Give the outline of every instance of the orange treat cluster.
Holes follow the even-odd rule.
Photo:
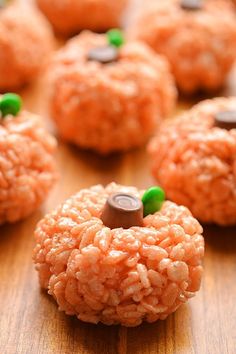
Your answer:
[[[105,188],[99,185],[81,191],[66,201],[54,211],[46,216],[38,225],[35,234],[37,244],[35,248],[33,257],[38,271],[41,285],[55,298],[61,311],[65,311],[69,315],[75,315],[82,321],[94,323],[102,322],[109,325],[119,323],[126,326],[136,326],[144,321],[153,322],[159,319],[164,319],[195,294],[199,290],[202,273],[202,260],[204,252],[204,243],[202,235],[202,228],[198,222],[191,214],[188,209],[168,201],[164,203],[160,211],[144,218],[144,226],[131,227],[127,229],[120,228],[110,229],[103,224],[100,217],[107,199],[113,193],[129,193],[141,199],[143,192],[133,187],[125,187],[112,183]]]
[[[189,208],[195,217],[204,222],[225,225],[236,224],[236,129],[226,130],[215,126],[215,114],[221,112],[235,110],[236,104],[236,98],[215,98],[217,99],[203,101],[181,116],[174,120],[170,121],[163,125],[149,146],[149,151],[152,164],[152,172],[158,182],[165,190],[168,198],[179,204],[183,204]]]
[[[180,6],[181,0],[166,0],[162,1],[150,0],[135,19],[129,31],[131,38],[142,40],[147,43],[158,53],[165,55],[168,59],[180,90],[187,94],[191,94],[199,90],[210,91],[219,89],[223,85],[236,57],[236,12],[231,2],[227,0],[206,0],[202,1],[202,9],[193,11],[185,10]]]
[[[125,9],[129,0],[65,0],[37,0],[38,5],[39,7],[47,17],[54,27],[56,31],[66,35],[74,34],[84,29],[88,29],[96,32],[97,31],[101,32],[111,28],[120,27]]]
[[[56,56],[50,67],[49,74],[49,86],[51,90],[50,102],[51,114],[57,125],[60,134],[64,139],[84,148],[96,150],[100,153],[105,154],[115,151],[124,151],[144,144],[153,132],[162,118],[171,112],[176,102],[176,89],[166,61],[163,57],[157,55],[142,42],[129,42],[120,48],[118,60],[108,64],[103,64],[95,60],[88,60],[88,55],[91,49],[107,46],[107,40],[105,35],[100,35],[89,32],[84,32],[70,41]]]
[[[40,118],[30,113],[24,111],[16,117],[9,115],[2,120],[0,124],[0,224],[7,222],[15,222],[26,217],[36,210],[45,199],[49,191],[55,182],[57,178],[55,163],[53,156],[56,148],[56,142],[54,138],[46,132],[41,123]]]
[[[53,42],[52,32],[50,26],[41,14],[29,6],[19,5],[10,5],[0,10],[0,91],[5,91],[14,90],[34,79],[46,61],[51,50]]]

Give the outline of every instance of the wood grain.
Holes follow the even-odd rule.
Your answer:
[[[80,322],[76,318],[67,316],[59,312],[53,299],[39,289],[37,277],[31,259],[32,249],[34,244],[33,233],[36,224],[43,214],[53,208],[67,197],[81,188],[99,183],[106,184],[112,181],[125,184],[131,184],[142,188],[150,186],[153,182],[149,171],[145,148],[133,151],[125,154],[102,158],[90,153],[84,152],[60,142],[57,157],[61,178],[58,184],[43,207],[28,219],[17,224],[0,227],[0,354],[157,354],[236,354],[236,228],[220,228],[213,226],[205,228],[206,249],[204,278],[201,290],[194,299],[182,307],[165,321],[160,321],[154,324],[144,324],[136,328],[128,329],[117,326],[108,327],[101,325],[96,326]],[[50,129],[53,129],[48,119],[45,102],[43,82],[39,81],[21,91],[26,108],[43,115]],[[224,94],[236,94],[233,75]],[[196,98],[191,102],[181,101],[179,105],[180,110],[200,99]]]

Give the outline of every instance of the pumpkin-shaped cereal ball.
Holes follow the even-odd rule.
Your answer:
[[[50,105],[51,115],[55,122],[62,138],[85,149],[92,149],[102,154],[106,154],[116,151],[123,151],[140,146],[145,143],[154,132],[159,122],[171,112],[176,102],[176,88],[166,60],[156,54],[144,44],[140,42],[131,42],[125,43],[121,32],[113,30],[106,35],[96,34],[86,31],[69,41],[67,45],[58,52],[50,65],[48,85],[50,89]]]
[[[192,94],[198,91],[214,91],[222,87],[226,80],[226,78],[235,61],[236,53],[236,13],[231,2],[227,0],[171,0],[159,1],[151,0],[135,19],[129,31],[130,38],[141,40],[147,43],[158,53],[165,55],[169,61],[178,86],[181,91],[187,94]]]
[[[120,27],[122,24],[125,11],[128,4],[128,0],[62,0],[36,0],[39,7],[49,20],[57,32],[66,35],[76,34],[82,30],[86,29],[94,31],[102,32],[114,27]]]
[[[52,48],[53,42],[53,36],[50,26],[40,13],[40,12],[29,6],[17,4],[13,3],[0,8],[0,91],[5,92],[5,91],[14,90],[20,87],[34,79],[47,60],[49,54]]]
[[[21,107],[21,102],[20,97],[14,94],[6,94],[0,97],[0,224],[7,223],[11,223],[25,218],[35,211],[45,199],[57,179],[57,174],[55,165],[54,154],[56,147],[56,141],[51,135],[47,133],[42,124],[39,117],[26,111],[20,111]]]
[[[55,299],[59,305],[59,309],[69,315],[75,315],[82,321],[94,323],[101,322],[108,325],[115,324],[121,324],[127,326],[137,326],[144,321],[153,322],[159,319],[164,319],[195,294],[199,290],[202,273],[202,260],[204,252],[204,243],[202,235],[202,227],[186,208],[164,200],[164,192],[158,187],[154,187],[145,192],[133,187],[128,187],[111,183],[105,188],[99,185],[80,191],[39,222],[35,234],[37,243],[34,252],[34,262],[39,273],[40,283]]]
[[[216,223],[222,225],[229,225],[236,224],[236,98],[217,98],[210,100],[203,101],[176,119],[165,124],[161,127],[156,136],[151,142],[148,148],[152,164],[152,172],[158,182],[165,190],[168,198],[177,203],[182,204],[188,207],[196,218],[205,223]]]

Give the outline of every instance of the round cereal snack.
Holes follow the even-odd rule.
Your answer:
[[[31,81],[38,73],[44,64],[52,47],[53,41],[52,31],[49,25],[40,13],[29,6],[16,4],[10,4],[0,8],[0,91],[14,90]]]
[[[110,32],[106,35],[96,34],[86,31],[69,41],[67,45],[58,52],[50,65],[48,85],[50,89],[50,103],[51,115],[55,121],[60,135],[63,139],[86,149],[92,149],[102,154],[106,154],[116,151],[124,151],[144,144],[153,133],[160,120],[171,112],[176,102],[176,89],[166,61],[140,42],[131,42],[123,44],[124,40],[121,33],[114,31]]]
[[[217,98],[210,100],[203,101],[176,119],[168,122],[161,127],[156,136],[150,143],[148,150],[150,154],[152,165],[152,172],[158,182],[165,190],[168,198],[179,204],[182,204],[188,207],[196,218],[205,223],[214,223],[222,225],[227,225],[236,224],[236,98]]]
[[[105,31],[108,29],[121,26],[124,13],[128,4],[128,0],[59,0],[36,0],[39,7],[53,25],[56,31],[62,34],[67,35],[75,34],[85,29],[101,32]]]
[[[108,325],[119,324],[126,326],[137,326],[144,321],[153,322],[159,319],[164,319],[195,294],[199,289],[203,270],[202,265],[202,260],[204,252],[204,241],[202,235],[202,228],[196,219],[194,219],[188,209],[168,201],[162,202],[160,197],[158,211],[144,217],[140,224],[140,214],[144,208],[140,205],[141,197],[145,207],[153,205],[153,188],[146,193],[134,187],[128,187],[111,183],[105,188],[99,185],[80,191],[66,201],[54,211],[46,216],[39,223],[35,232],[36,244],[33,257],[39,276],[41,286],[48,290],[49,294],[53,296],[59,305],[59,309],[69,315],[76,315],[78,319],[87,322],[96,323],[101,322]],[[127,225],[128,218],[119,218],[122,211],[127,213],[134,224]],[[107,210],[112,216],[113,228],[107,227]],[[114,216],[114,209],[119,213]]]
[[[214,91],[222,87],[226,80],[226,78],[233,65],[236,55],[236,13],[231,2],[227,0],[171,0],[159,1],[151,0],[134,20],[129,31],[130,38],[135,39],[142,40],[147,43],[155,50],[159,53],[165,55],[169,61],[178,86],[181,91],[187,94],[192,94],[198,91]]]
[[[0,224],[7,223],[13,223],[26,217],[35,211],[45,199],[57,178],[57,174],[53,155],[56,147],[56,142],[54,138],[46,132],[41,122],[40,117],[34,115],[26,111],[20,111],[21,103],[19,96],[12,94],[6,94],[0,97]]]

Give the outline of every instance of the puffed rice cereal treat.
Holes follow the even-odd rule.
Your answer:
[[[187,208],[164,200],[164,191],[159,187],[153,187],[145,192],[133,187],[128,187],[111,183],[105,188],[100,185],[81,190],[40,221],[35,232],[36,242],[33,258],[39,275],[40,283],[58,303],[59,309],[69,315],[76,315],[80,320],[96,324],[100,322],[108,325],[119,324],[126,326],[137,326],[144,321],[153,322],[159,319],[163,320],[191,297],[199,290],[203,270],[202,261],[204,250],[204,241],[202,235],[202,228]]]
[[[125,42],[121,32],[117,30],[110,30],[107,35],[96,34],[89,32],[85,32],[70,40],[67,45],[57,53],[49,68],[48,86],[50,90],[50,107],[51,115],[57,126],[60,135],[64,140],[77,145],[82,148],[94,150],[102,154],[106,154],[116,151],[123,151],[143,145],[154,132],[158,124],[166,115],[170,114],[176,103],[176,90],[172,76],[169,71],[169,66],[165,59],[157,55],[142,42]]]
[[[231,225],[236,224],[236,98],[217,98],[201,102],[179,117],[164,124],[150,143],[148,148],[152,165],[152,171],[154,176],[158,182],[165,190],[168,198],[178,204],[182,204],[189,208],[195,217],[205,223],[215,223],[221,225]]]
[[[94,31],[103,32],[111,28],[118,27],[122,25],[124,13],[128,4],[128,0],[59,0],[36,0],[39,7],[51,23],[57,32],[66,35],[76,34],[82,30],[86,29]]]
[[[44,128],[39,117],[26,111],[20,111],[21,107],[21,101],[20,97],[14,94],[6,94],[0,97],[0,225],[4,223],[12,223],[21,220],[28,216],[36,210],[46,198],[49,192],[57,179],[57,175],[54,158],[56,146],[56,141]]]
[[[164,55],[169,61],[178,86],[181,91],[186,94],[192,94],[198,91],[213,91],[217,90],[223,86],[230,71],[235,61],[236,53],[236,13],[232,3],[227,0],[168,0],[160,1],[150,0],[141,11],[139,15],[135,17],[129,31],[129,38],[142,40],[151,46],[156,52]]]
[[[53,35],[50,26],[40,13],[40,12],[29,6],[18,4],[11,4],[0,7],[0,91],[5,92],[5,91],[14,90],[33,80],[37,75],[47,60],[50,52],[53,46]]]

